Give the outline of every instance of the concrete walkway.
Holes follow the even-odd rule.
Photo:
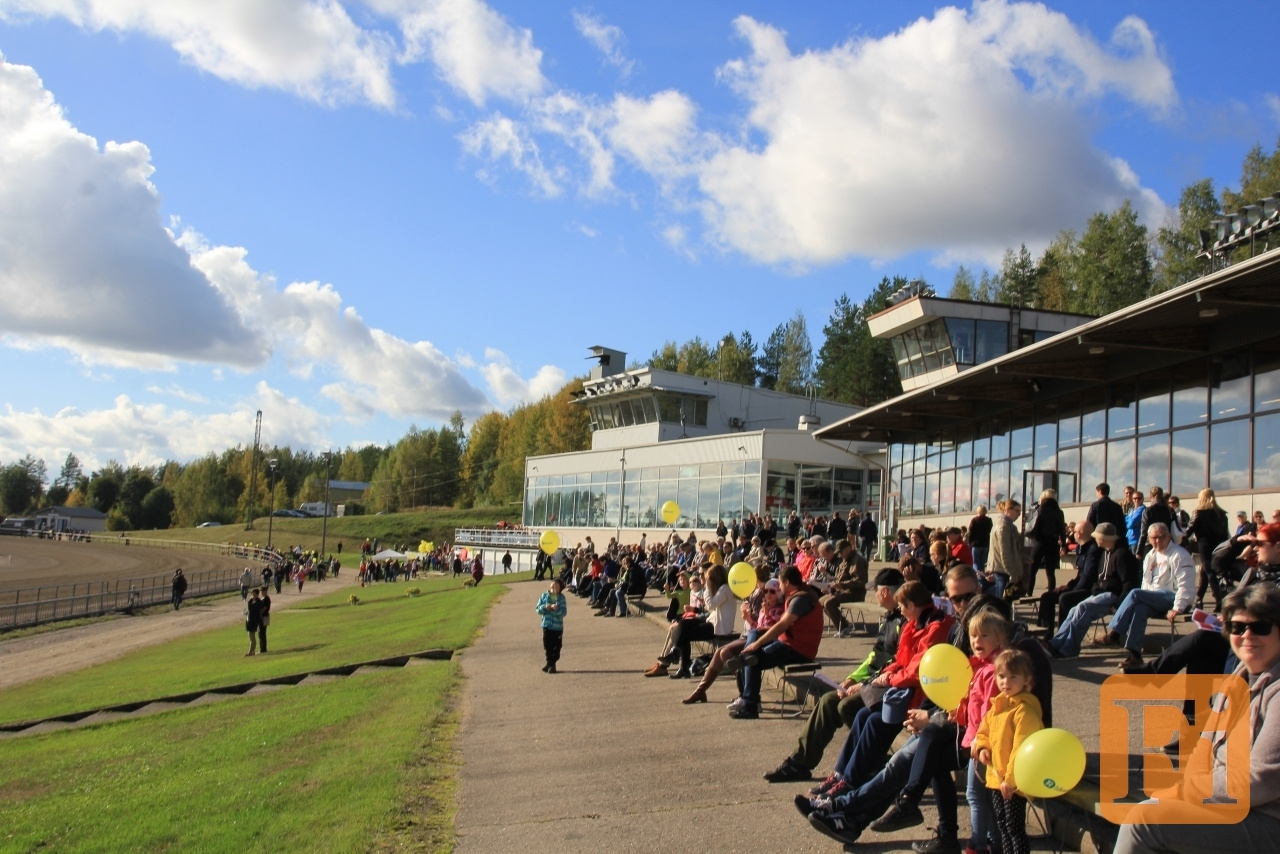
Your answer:
[[[756,722],[729,719],[724,706],[737,695],[732,677],[723,678],[710,689],[710,703],[686,707],[679,702],[694,688],[694,681],[641,677],[664,639],[662,628],[646,619],[594,618],[584,601],[570,596],[561,673],[544,675],[539,623],[533,608],[544,587],[541,583],[520,583],[494,605],[486,634],[461,656],[467,678],[463,690],[463,718],[458,742],[463,760],[457,821],[458,854],[513,852],[697,851],[702,852],[839,851],[841,846],[812,830],[792,806],[793,796],[813,784],[770,785],[761,777],[792,750],[803,722],[767,713]],[[831,673],[843,676],[871,645],[868,638],[841,640],[826,638],[820,652]],[[867,833],[857,850],[871,852],[910,851],[909,841],[929,838],[930,830],[919,826],[890,836]],[[778,694],[767,691],[765,701],[775,707]],[[826,760],[834,760],[838,741],[827,750]],[[935,817],[931,806],[925,805],[928,826]],[[962,825],[967,825],[967,807],[960,807]],[[1052,850],[1041,842],[1035,850]]]

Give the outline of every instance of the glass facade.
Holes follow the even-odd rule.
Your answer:
[[[686,425],[705,427],[708,421],[708,399],[662,392],[616,399],[602,400],[588,404],[592,431],[659,422],[678,424],[683,420]]]
[[[1009,323],[1001,321],[989,321],[950,317],[937,318],[892,337],[891,341],[900,377],[904,380],[955,364],[965,367],[980,363],[1008,353]]]
[[[1145,492],[1157,484],[1189,500],[1205,485],[1222,492],[1280,488],[1280,341],[1199,360],[979,422],[934,438],[930,443],[891,445],[889,458],[890,490],[899,493],[901,516],[972,512],[979,503],[990,507],[1010,496],[1024,502],[1037,497],[1021,495],[1025,469],[1058,470],[1060,500],[1064,503],[1093,501],[1093,485],[1106,480],[1115,492],[1130,484]]]
[[[864,509],[868,501],[878,508],[881,476],[880,470],[846,469],[770,460],[765,470],[765,507],[760,506],[762,464],[756,461],[627,469],[624,478],[622,470],[527,478],[522,521],[529,526],[640,528],[666,527],[659,510],[668,499],[676,501],[682,513],[674,525],[679,528],[715,528],[720,518],[729,521],[750,513],[770,513],[781,523],[792,510],[827,516],[834,510]]]

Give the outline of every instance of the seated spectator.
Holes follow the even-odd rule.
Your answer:
[[[778,575],[784,600],[784,614],[781,620],[759,638],[744,647],[742,655],[727,662],[731,670],[742,670],[743,689],[739,700],[730,711],[730,717],[737,719],[752,719],[760,717],[760,689],[763,671],[792,664],[812,662],[816,657],[823,632],[823,617],[817,592],[803,582],[799,569],[787,565]]]
[[[667,676],[669,666],[677,661],[682,661],[682,669],[688,670],[688,645],[697,635],[706,632],[698,625],[705,626],[708,614],[706,594],[703,587],[702,577],[699,573],[687,574],[681,573],[679,579],[680,586],[689,590],[689,601],[681,610],[679,597],[673,596],[668,611],[669,631],[663,648],[664,652],[650,668],[643,673],[647,677]],[[672,678],[688,678],[689,674]]]
[[[902,611],[905,621],[895,658],[861,691],[865,707],[857,713],[835,765],[834,779],[823,793],[829,799],[868,780],[883,766],[886,753],[902,725],[885,723],[880,715],[884,694],[891,688],[912,688],[909,708],[917,708],[925,698],[920,686],[918,669],[921,657],[934,644],[945,641],[955,622],[953,617],[934,607],[932,595],[920,582],[906,581],[894,597]]]
[[[876,603],[884,610],[875,644],[865,659],[834,691],[825,693],[817,702],[799,739],[795,750],[774,770],[765,774],[764,779],[774,783],[809,780],[825,749],[841,726],[849,727],[864,704],[860,691],[861,686],[877,676],[886,664],[894,659],[905,619],[895,600],[897,591],[904,581],[901,573],[893,569],[884,569],[875,577],[874,588]]]
[[[848,624],[840,606],[845,604],[865,601],[868,570],[867,560],[853,549],[852,544],[847,540],[840,540],[835,544],[832,571],[832,579],[827,592],[821,599],[824,611],[833,625],[837,627],[839,637],[849,637],[852,633],[852,626]]]
[[[973,565],[974,561],[972,550],[964,541],[961,529],[957,527],[951,527],[945,533],[949,558],[948,565]]]
[[[1137,560],[1120,539],[1119,534],[1111,523],[1101,522],[1092,533],[1098,547],[1090,549],[1085,563],[1075,581],[1060,593],[1063,599],[1079,600],[1072,607],[1057,634],[1046,642],[1046,647],[1054,657],[1077,657],[1086,633],[1094,620],[1111,613],[1140,583],[1142,573]]]
[[[1223,617],[1231,646],[1241,664],[1233,673],[1249,682],[1251,747],[1248,766],[1250,802],[1247,816],[1237,823],[1139,824],[1121,825],[1114,854],[1146,854],[1150,852],[1171,852],[1175,854],[1203,854],[1222,851],[1280,851],[1280,728],[1264,723],[1272,718],[1270,707],[1280,693],[1280,591],[1271,584],[1254,584],[1230,594],[1223,604]],[[1160,798],[1181,798],[1192,816],[1200,803],[1221,803],[1227,798],[1226,730],[1202,736],[1187,765],[1192,769],[1203,768],[1204,773],[1183,773],[1178,789],[1153,793]]]
[[[933,596],[942,592],[943,588],[941,577],[937,569],[931,565],[923,564],[913,556],[909,555],[901,560],[899,564],[899,570],[907,581],[921,581]]]
[[[715,681],[729,659],[739,655],[745,646],[762,635],[782,618],[783,612],[780,583],[771,577],[767,568],[756,569],[757,587],[741,605],[744,628],[740,638],[716,649],[698,686],[682,703],[687,705],[707,701],[706,691]]]
[[[1148,536],[1152,547],[1143,560],[1141,587],[1130,592],[1121,603],[1108,627],[1107,643],[1112,645],[1123,643],[1128,655],[1120,667],[1139,667],[1143,662],[1141,653],[1147,622],[1151,616],[1162,613],[1171,621],[1179,614],[1189,609],[1194,597],[1195,571],[1193,561],[1187,551],[1172,543],[1167,525],[1157,522],[1150,526]]]

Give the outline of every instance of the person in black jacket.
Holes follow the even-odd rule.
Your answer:
[[[176,569],[172,580],[171,595],[171,599],[174,611],[178,610],[182,601],[188,586],[188,582],[181,568]]]
[[[1032,595],[1035,585],[1037,569],[1044,567],[1048,588],[1052,591],[1056,586],[1056,571],[1059,565],[1062,548],[1066,541],[1067,533],[1064,514],[1057,501],[1057,492],[1052,489],[1046,489],[1041,494],[1035,523],[1029,533],[1034,543],[1027,581],[1026,595]]]
[[[1173,514],[1168,505],[1166,495],[1163,489],[1158,486],[1152,486],[1149,493],[1151,501],[1143,511],[1140,523],[1139,556],[1145,558],[1146,554],[1152,549],[1148,533],[1150,525],[1162,522],[1171,532],[1173,528]]]
[[[1074,592],[1087,592],[1084,598],[1071,608],[1056,635],[1044,645],[1054,657],[1073,657],[1079,654],[1081,644],[1090,625],[1099,617],[1109,614],[1129,592],[1141,584],[1142,567],[1111,523],[1103,522],[1092,533],[1098,547],[1090,550],[1085,563],[1074,584],[1060,595],[1064,598]]]
[[[1186,531],[1187,537],[1194,537],[1200,560],[1199,575],[1194,607],[1202,609],[1205,590],[1211,586],[1216,604],[1214,611],[1219,612],[1224,596],[1221,579],[1213,567],[1213,551],[1230,537],[1227,514],[1217,505],[1214,491],[1208,487],[1199,491],[1197,504],[1191,522]]]

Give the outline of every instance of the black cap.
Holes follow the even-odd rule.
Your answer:
[[[892,587],[900,586],[906,582],[901,572],[896,569],[890,568],[886,568],[877,573],[873,583],[877,587],[883,586]]]

